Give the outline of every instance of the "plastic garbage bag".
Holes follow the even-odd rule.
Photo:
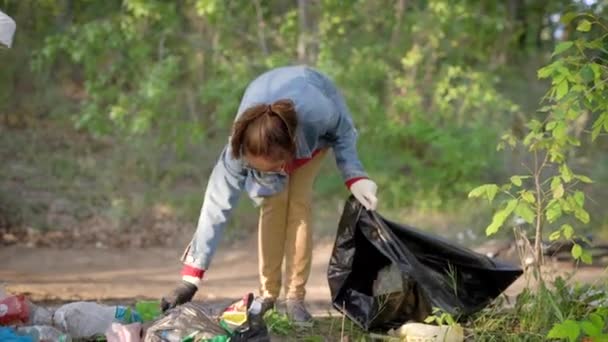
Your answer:
[[[396,328],[409,321],[421,321],[431,313],[433,306],[455,316],[466,316],[483,308],[499,295],[523,273],[520,268],[494,260],[444,239],[406,225],[396,223],[386,219],[376,212],[367,211],[351,196],[345,205],[340,221],[328,269],[328,280],[333,306],[366,331]],[[401,272],[397,285],[381,286],[383,276],[391,274],[391,267],[395,267]],[[374,282],[376,282],[376,291],[389,288],[389,293],[374,294]]]
[[[191,338],[195,341],[209,339],[228,334],[211,315],[203,305],[197,303],[189,302],[174,308],[166,312],[166,315],[158,320],[151,326],[147,329],[144,342],[165,342],[180,341],[186,338]]]

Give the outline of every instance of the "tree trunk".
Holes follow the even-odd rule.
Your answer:
[[[298,15],[299,31],[297,47],[297,58],[300,63],[309,64],[314,63],[317,53],[317,46],[316,41],[314,38],[314,33],[312,15],[312,5],[311,7],[312,0],[298,0]]]
[[[262,8],[260,0],[253,0],[256,9],[257,23],[257,29],[259,44],[264,56],[268,56],[269,52],[265,35],[265,25]]]

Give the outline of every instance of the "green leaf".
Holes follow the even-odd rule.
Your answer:
[[[578,190],[574,193],[573,197],[575,201],[578,205],[579,207],[583,207],[585,202],[585,196],[583,192],[579,190]]]
[[[600,116],[594,123],[592,127],[592,141],[596,141],[595,140],[599,135],[601,133],[602,127],[602,120],[604,120],[604,116]]]
[[[519,202],[516,208],[515,209],[515,214],[519,216],[524,219],[527,223],[532,223],[536,217],[536,216],[535,212],[531,209],[528,203],[524,202]]]
[[[526,125],[529,129],[533,131],[537,131],[541,129],[542,127],[542,123],[539,121],[535,119],[531,119]]]
[[[583,250],[582,253],[581,258],[580,258],[583,263],[590,265],[593,263],[593,258],[591,253],[587,250]]]
[[[512,213],[518,204],[518,200],[515,199],[508,201],[506,207],[496,212],[493,217],[491,224],[486,228],[486,235],[490,235],[494,234],[501,228],[505,221]]]
[[[601,315],[600,315],[596,313],[592,313],[589,315],[589,319],[590,321],[594,326],[599,328],[602,329],[604,325],[604,320]]]
[[[582,78],[584,82],[592,82],[594,79],[594,72],[590,65],[586,64],[581,70],[580,72],[581,78]]]
[[[589,213],[585,210],[582,208],[578,208],[574,210],[575,216],[579,221],[580,221],[585,224],[589,223],[590,219]]]
[[[522,185],[522,177],[514,175],[515,176],[511,176],[510,179],[511,183],[518,187]]]
[[[546,124],[546,130],[550,131],[554,129],[556,127],[557,123],[557,121],[551,121]]]
[[[552,179],[550,188],[551,188],[552,191],[556,191],[555,190],[558,186],[562,184],[562,183],[559,177],[555,176]]]
[[[570,197],[559,199],[559,202],[564,213],[570,213],[574,211],[574,207],[575,209],[577,207],[576,203],[572,197],[573,196],[568,196]]]
[[[577,15],[578,17],[578,13],[574,12],[568,12],[566,13],[560,17],[560,21],[565,25],[568,25]]]
[[[569,48],[573,46],[573,42],[571,41],[565,41],[557,44],[553,53],[552,56],[554,56],[562,53],[569,49]]]
[[[562,183],[560,181],[560,183],[553,191],[553,197],[557,199],[563,197],[564,193],[564,188]]]
[[[600,65],[596,63],[592,63],[590,66],[594,73],[594,78],[597,80],[601,78],[601,67]]]
[[[562,209],[560,204],[556,201],[549,205],[546,209],[546,217],[549,223],[551,223],[558,219],[562,214]]]
[[[584,19],[580,21],[577,27],[577,30],[581,32],[586,32],[590,31],[592,24],[592,23],[585,19]]]
[[[559,230],[552,232],[549,237],[550,242],[551,241],[555,241],[558,240],[561,236],[561,231]]]
[[[574,233],[574,229],[571,225],[567,224],[563,224],[565,225],[562,225],[561,230],[562,231],[564,236],[566,239],[570,239],[573,237]]]
[[[593,183],[593,181],[588,177],[584,175],[575,175],[574,177],[585,183]]]
[[[531,204],[533,204],[535,203],[535,199],[534,195],[531,191],[525,190],[521,193],[521,195],[523,200]]]
[[[574,245],[572,248],[571,253],[573,257],[573,258],[578,259],[580,258],[583,252],[583,251],[582,247],[578,244],[574,244]]]
[[[567,80],[563,80],[563,81],[559,83],[556,89],[556,100],[560,100],[562,98],[567,94],[568,90],[568,82]]]
[[[468,195],[468,198],[472,198],[479,197],[486,195],[485,196],[488,200],[490,202],[494,199],[496,195],[499,190],[499,187],[495,184],[484,184],[470,191]]]
[[[571,320],[567,320],[561,323],[556,323],[549,332],[547,336],[548,338],[559,339],[567,339],[571,342],[575,342],[578,337],[580,333],[580,328],[576,322]]]
[[[599,335],[603,332],[600,326],[599,328],[589,321],[582,321],[581,324],[582,331],[589,336],[594,337]]]
[[[560,122],[557,122],[556,127],[554,128],[552,133],[555,138],[558,139],[562,139],[566,138],[567,134],[567,128],[566,124],[562,121],[558,121]]]
[[[560,174],[562,178],[565,183],[569,183],[573,178],[573,174],[569,167],[565,164],[561,164],[559,168]]]
[[[554,68],[553,64],[551,64],[539,69],[537,73],[537,77],[540,79],[546,78],[550,76],[552,73]]]

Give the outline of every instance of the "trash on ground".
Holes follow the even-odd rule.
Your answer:
[[[518,267],[497,261],[429,233],[420,231],[412,227],[392,222],[375,212],[367,211],[351,196],[345,205],[340,221],[328,269],[328,280],[333,306],[366,331],[386,330],[398,327],[409,321],[422,322],[435,307],[457,318],[469,315],[482,309],[498,296],[524,272]],[[388,284],[386,279],[398,278],[396,285]],[[394,276],[394,270],[399,270],[400,277]]]
[[[22,335],[17,333],[14,329],[6,327],[0,327],[0,341],[7,342],[36,342],[36,341],[33,336],[27,335]]]
[[[413,322],[411,323],[407,323],[396,329],[389,330],[388,335],[401,338],[402,341],[413,342],[423,341],[434,342],[460,342],[464,341],[464,331],[461,325],[442,325],[440,326]]]
[[[144,340],[147,342],[181,341],[186,338],[191,338],[195,341],[215,338],[219,336],[224,336],[228,337],[228,332],[221,327],[217,319],[213,318],[203,305],[197,303],[189,302],[176,307],[166,312],[165,316],[156,321],[154,324],[147,329]]]
[[[263,317],[262,304],[259,300],[254,300],[253,294],[250,293],[245,302],[247,306],[246,309],[246,321],[231,332],[230,342],[242,342],[246,341],[265,342],[270,342],[270,338],[268,330]]]
[[[142,324],[138,322],[135,323],[127,324],[126,325],[118,323],[112,323],[110,327],[106,332],[105,335],[107,342],[137,342],[141,341],[142,337]]]
[[[125,306],[109,306],[91,302],[74,302],[60,307],[55,312],[53,316],[53,326],[59,327],[73,338],[85,338],[102,335],[103,336],[110,327],[112,323],[117,323],[128,324],[137,322],[141,323],[142,321],[138,313],[130,308]]]
[[[27,325],[31,325],[48,326],[53,325],[53,311],[43,307],[36,305],[30,301],[26,301],[29,309],[29,317]]]
[[[51,326],[39,325],[32,326],[25,326],[16,328],[17,332],[21,334],[32,336],[36,342],[71,342],[72,340],[71,336]]]
[[[21,295],[17,295],[15,296],[6,296],[0,300],[0,325],[6,326],[10,325],[26,323],[29,318],[29,310],[28,306],[26,302],[25,296]]]
[[[136,302],[135,306],[135,310],[140,316],[143,322],[148,322],[153,321],[162,316],[162,314],[160,305],[160,301],[156,300],[151,301],[150,299],[145,301],[140,301]]]

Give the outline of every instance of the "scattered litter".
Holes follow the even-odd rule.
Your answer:
[[[10,325],[26,323],[29,318],[29,310],[28,306],[26,302],[25,296],[21,295],[15,296],[6,296],[2,299],[0,299],[0,324],[5,326]]]
[[[59,330],[51,326],[35,325],[31,326],[18,327],[17,330],[18,333],[28,335],[34,337],[34,341],[41,342],[71,342],[72,340],[70,336]]]
[[[136,302],[135,307],[136,312],[139,314],[143,322],[148,322],[153,321],[160,317],[162,313],[160,305],[160,301],[156,300],[157,301],[140,301]]]
[[[16,333],[14,329],[5,327],[0,327],[0,341],[7,342],[36,342],[35,338],[33,336],[27,335],[20,335]]]
[[[128,307],[122,306],[108,306],[99,304],[92,302],[74,302],[60,307],[55,312],[53,318],[53,325],[60,328],[74,338],[85,338],[102,335],[103,336],[110,327],[112,323],[117,323],[128,324],[142,321],[137,312]]]
[[[105,334],[107,342],[140,342],[142,338],[142,324],[139,322],[125,325],[118,323],[112,323],[110,327]]]
[[[27,323],[29,325],[33,325],[48,326],[53,325],[53,312],[43,307],[36,305],[29,301],[26,302],[29,308],[29,319]]]
[[[186,338],[191,338],[195,341],[215,338],[219,336],[224,336],[228,337],[228,333],[220,325],[218,321],[211,316],[204,306],[198,303],[188,302],[167,311],[165,316],[156,321],[153,325],[148,328],[145,335],[144,342],[179,342]]]
[[[247,318],[245,322],[234,330],[230,338],[230,342],[243,342],[247,341],[264,342],[270,342],[270,336],[267,327],[263,318],[262,307],[262,302],[253,299],[253,295],[249,294],[247,301],[248,305],[247,310]]]
[[[464,333],[463,328],[459,325],[443,325],[439,326],[412,322],[413,323],[407,323],[396,329],[389,330],[388,334],[391,336],[398,337],[407,342],[417,342],[421,341],[430,342],[460,342],[464,341]]]

